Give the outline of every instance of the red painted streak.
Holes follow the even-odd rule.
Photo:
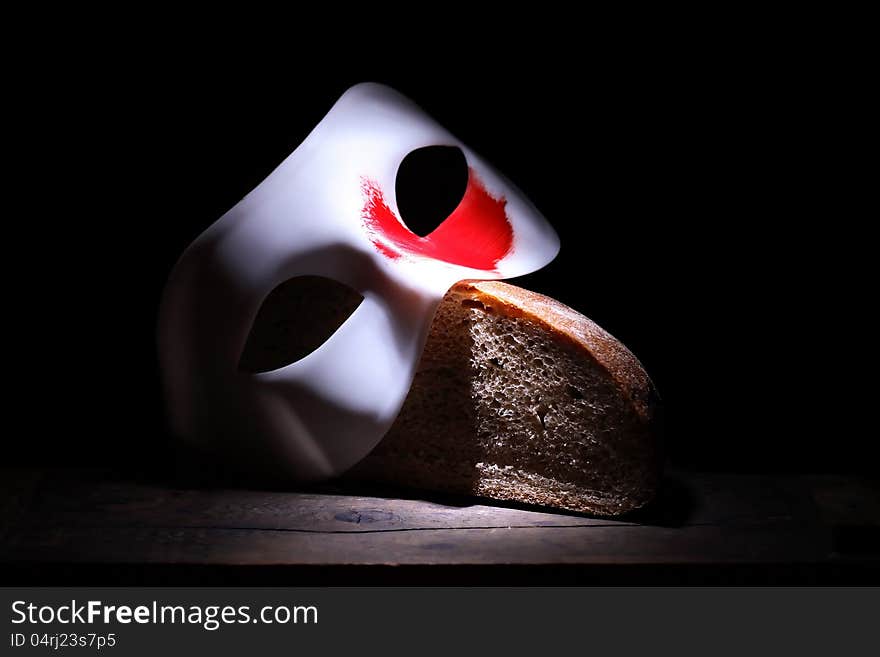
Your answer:
[[[390,259],[396,259],[400,257],[400,252],[392,248],[392,244],[396,245],[404,243],[411,236],[416,237],[402,225],[384,199],[384,195],[377,183],[366,178],[362,178],[362,190],[365,196],[365,200],[362,216],[371,241],[381,253]]]
[[[422,237],[415,235],[399,220],[385,201],[383,192],[374,181],[362,178],[362,187],[365,197],[363,220],[372,242],[381,253],[392,260],[406,254],[417,255],[477,269],[491,270],[511,251],[513,244],[513,230],[506,214],[506,199],[502,197],[497,199],[489,193],[474,171],[470,168],[467,187],[461,202],[449,217],[429,235]]]

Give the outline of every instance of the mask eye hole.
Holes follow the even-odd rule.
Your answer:
[[[250,373],[266,372],[280,368],[300,360],[323,345],[352,314],[364,299],[362,295],[343,283],[321,276],[298,276],[281,283],[266,297],[254,321],[239,362],[239,371]]]
[[[414,150],[407,154],[399,166],[396,177],[395,190],[397,204],[401,219],[412,232],[421,237],[428,235],[454,211],[463,198],[468,182],[468,168],[466,158],[460,148],[452,146],[429,146]]]

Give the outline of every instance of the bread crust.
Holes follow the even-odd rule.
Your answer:
[[[450,290],[453,294],[480,302],[484,305],[498,310],[511,317],[525,317],[529,320],[540,325],[551,335],[575,348],[606,370],[610,377],[617,382],[621,390],[632,402],[635,410],[642,419],[649,421],[653,418],[659,399],[655,386],[637,358],[619,341],[588,318],[555,299],[509,284],[498,281],[465,280],[458,283]]]

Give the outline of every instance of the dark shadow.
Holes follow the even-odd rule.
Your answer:
[[[472,380],[477,375],[476,364],[478,357],[469,322],[463,321],[455,302],[444,301],[437,310],[428,338],[408,395],[394,425],[372,452],[333,485],[348,487],[389,487],[408,497],[430,495],[440,494],[452,499],[477,489],[479,480],[477,464],[486,460],[486,451],[478,431],[478,405],[471,394]]]
[[[674,528],[686,525],[692,516],[699,500],[699,493],[682,478],[674,474],[667,474],[663,478],[657,495],[654,500],[647,505],[622,517],[623,519],[645,525]]]

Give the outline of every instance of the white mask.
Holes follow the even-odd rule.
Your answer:
[[[394,421],[409,390],[435,310],[446,291],[460,279],[496,279],[524,275],[552,261],[560,245],[553,229],[516,187],[403,96],[382,85],[360,84],[348,90],[304,141],[276,170],[207,230],[185,252],[170,275],[160,310],[159,353],[172,430],[183,438],[212,449],[239,451],[244,461],[258,455],[302,480],[313,480],[338,475],[370,453]],[[250,373],[239,371],[239,360],[257,311],[271,290],[289,278],[306,275],[323,276],[344,283],[363,295],[363,302],[326,342],[300,360],[270,372]],[[417,237],[402,224],[395,197],[395,179],[400,162],[413,150],[436,145],[459,147],[469,166],[468,190],[452,215],[426,238]]]

